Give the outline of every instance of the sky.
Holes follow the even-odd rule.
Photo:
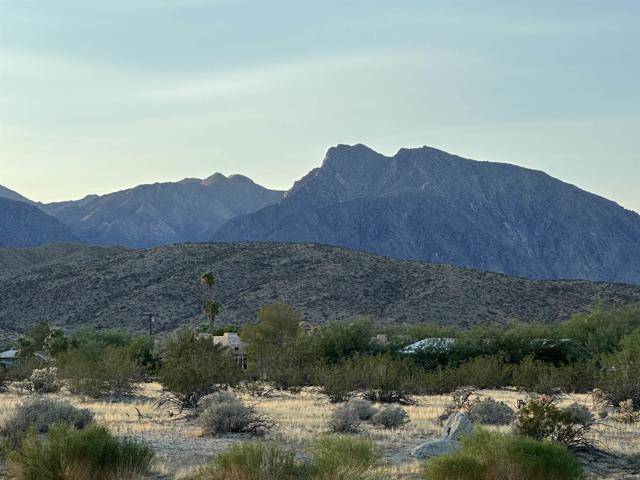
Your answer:
[[[390,156],[402,147],[433,146],[468,158],[506,162],[537,169],[640,212],[640,80],[640,3],[636,0],[491,1],[261,0],[0,0],[0,183],[38,201],[69,200],[152,182],[207,177],[216,172],[245,174],[266,187],[283,189],[321,163],[326,149],[339,143],[363,143]]]

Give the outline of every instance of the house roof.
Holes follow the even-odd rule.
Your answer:
[[[425,339],[418,341],[403,348],[399,353],[406,354],[411,354],[423,351],[440,351],[445,352],[449,350],[456,340],[455,338],[425,338]]]
[[[10,349],[2,352],[0,352],[0,359],[13,359],[17,357],[18,355],[18,350],[14,349]]]

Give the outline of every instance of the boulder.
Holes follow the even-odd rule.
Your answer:
[[[441,440],[450,440],[459,441],[463,437],[470,434],[474,431],[474,426],[466,415],[460,412],[456,412],[449,416],[443,428]]]
[[[443,428],[442,434],[440,439],[424,443],[415,448],[412,453],[413,456],[421,460],[452,453],[460,448],[460,442],[461,438],[473,432],[474,426],[466,415],[460,412],[457,412],[449,416]]]
[[[422,460],[449,454],[454,452],[460,448],[460,442],[453,440],[436,440],[427,442],[420,445],[413,450],[412,455],[418,459]]]

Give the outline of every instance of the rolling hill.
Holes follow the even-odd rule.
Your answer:
[[[534,281],[459,267],[393,259],[336,247],[312,244],[242,243],[238,244],[185,244],[141,250],[125,250],[90,254],[90,247],[78,247],[72,256],[63,248],[64,262],[54,262],[55,250],[49,250],[48,258],[36,255],[24,259],[0,281],[0,331],[4,336],[14,335],[36,321],[43,320],[70,328],[85,325],[143,331],[146,327],[144,312],[156,312],[161,316],[156,328],[163,331],[204,322],[201,308],[208,294],[198,280],[201,273],[212,270],[218,279],[215,294],[224,307],[219,322],[245,323],[254,321],[256,312],[261,305],[281,299],[291,304],[309,321],[319,323],[368,315],[378,322],[432,322],[467,325],[489,320],[504,322],[513,319],[551,322],[565,319],[574,313],[587,310],[599,300],[613,305],[640,301],[640,287],[582,281]],[[5,250],[0,257],[10,254]]]

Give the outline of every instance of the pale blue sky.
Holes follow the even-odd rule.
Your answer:
[[[0,183],[35,199],[45,201],[78,198],[89,193],[104,193],[146,182],[208,176],[215,171],[244,174],[267,186],[284,189],[320,162],[329,145],[363,142],[382,153],[393,154],[401,147],[429,145],[472,158],[507,162],[538,169],[640,211],[640,156],[636,141],[640,133],[640,1],[450,1],[156,0],[0,0]]]

